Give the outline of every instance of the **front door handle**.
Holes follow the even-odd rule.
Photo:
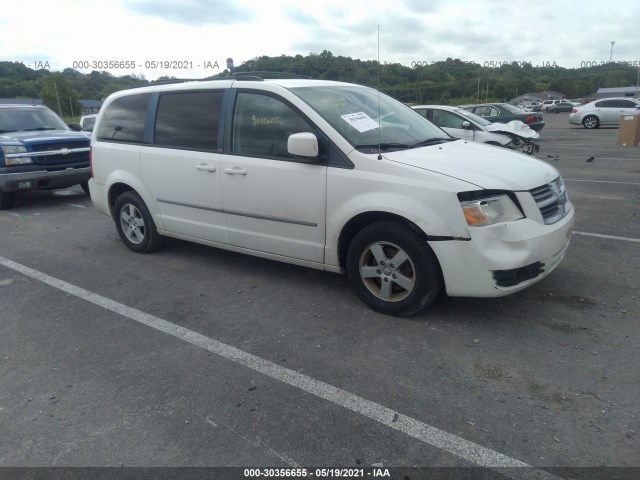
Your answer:
[[[225,169],[225,173],[232,175],[246,175],[247,171],[244,169],[240,167],[233,167],[231,168],[227,168]]]
[[[196,165],[196,169],[202,171],[215,172],[216,170],[216,166],[211,165],[202,163],[204,164],[200,164]]]

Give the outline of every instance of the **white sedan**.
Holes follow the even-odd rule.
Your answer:
[[[460,107],[433,105],[422,105],[411,107],[416,111],[450,135],[456,138],[514,149],[522,149],[531,154],[536,147],[533,143],[533,139],[537,139],[540,135],[522,122],[511,122],[507,124],[493,123]]]

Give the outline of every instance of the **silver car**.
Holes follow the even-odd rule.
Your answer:
[[[619,124],[621,115],[636,114],[640,114],[640,100],[632,98],[618,97],[613,97],[596,100],[583,106],[574,107],[569,117],[570,124],[581,125],[588,129],[598,128],[600,125],[613,124]]]

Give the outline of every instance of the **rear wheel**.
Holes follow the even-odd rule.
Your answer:
[[[557,108],[554,108],[552,111],[552,113],[556,114],[560,112],[559,111]]]
[[[406,316],[414,314],[427,307],[437,296],[441,287],[441,276],[437,261],[425,238],[403,223],[391,221],[382,221],[367,226],[354,237],[347,252],[346,267],[349,279],[357,295],[372,309],[389,315]]]
[[[149,253],[159,248],[162,244],[163,239],[157,232],[156,226],[148,209],[141,198],[135,193],[130,191],[122,194],[117,198],[115,205],[115,218],[114,218],[119,236],[128,248],[135,252],[142,253]]]
[[[582,123],[585,128],[590,129],[598,128],[599,126],[599,118],[593,115],[589,115],[583,119]]]
[[[10,209],[14,207],[16,202],[16,192],[4,192],[0,191],[0,210],[6,210]]]

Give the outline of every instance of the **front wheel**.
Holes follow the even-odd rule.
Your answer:
[[[441,276],[437,261],[425,238],[405,224],[392,221],[382,221],[367,226],[354,237],[348,249],[346,263],[346,268],[349,279],[357,295],[372,309],[388,315],[407,316],[414,314],[427,307],[437,296],[441,287]]]
[[[599,120],[596,116],[592,115],[589,115],[583,119],[582,123],[585,128],[590,129],[598,128],[599,126]]]
[[[117,198],[114,208],[116,228],[121,239],[126,246],[134,252],[143,253],[149,253],[159,248],[162,244],[162,238],[158,233],[154,222],[149,211],[144,202],[136,193],[130,191],[122,194]]]

